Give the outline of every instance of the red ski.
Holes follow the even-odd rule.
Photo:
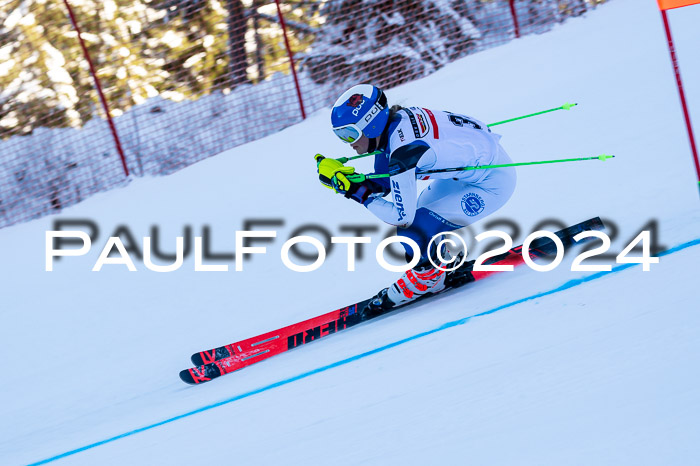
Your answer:
[[[200,384],[310,342],[353,326],[404,306],[408,306],[429,298],[434,295],[428,295],[403,305],[387,309],[378,307],[376,296],[337,310],[263,334],[224,346],[194,354],[191,358],[196,367],[180,371],[180,379],[189,384]],[[494,271],[474,271],[472,260],[447,276],[445,292],[484,278],[498,272]],[[572,238],[581,232],[591,230],[603,230],[604,226],[601,219],[597,217],[554,233],[561,239],[565,249],[576,243]],[[517,266],[523,264],[522,246],[518,246],[505,253],[485,261],[484,265],[510,265]],[[530,257],[535,258],[546,257],[556,253],[556,244],[547,238],[540,238],[532,242],[529,252]]]
[[[279,329],[218,348],[194,354],[191,358],[197,367],[181,371],[180,376],[183,381],[192,384],[196,384],[208,381],[219,376],[242,368],[272,356],[344,329],[360,322],[360,313],[370,299],[294,324]],[[203,364],[196,364],[201,360]]]

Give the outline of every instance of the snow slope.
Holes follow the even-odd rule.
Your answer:
[[[617,0],[546,34],[526,38],[461,60],[426,78],[389,91],[389,101],[464,112],[489,122],[577,100],[579,107],[499,127],[505,149],[518,161],[614,153],[615,161],[520,168],[516,195],[495,217],[515,219],[525,233],[545,217],[571,224],[600,214],[621,230],[611,249],[617,253],[650,219],[658,220],[659,241],[671,249],[649,273],[636,266],[601,275],[569,272],[565,262],[553,272],[539,273],[525,269],[494,278],[197,387],[184,386],[177,377],[191,353],[285,325],[365,298],[396,277],[369,259],[358,262],[357,272],[346,272],[344,252],[336,249],[318,271],[302,275],[285,269],[278,255],[283,242],[299,225],[318,222],[339,236],[343,225],[377,225],[374,246],[387,230],[368,213],[317,185],[312,154],[348,155],[329,129],[329,111],[319,111],[303,123],[209,159],[166,178],[137,180],[125,189],[99,195],[60,214],[63,219],[90,218],[100,226],[100,235],[88,257],[62,259],[52,272],[44,272],[44,237],[56,218],[46,218],[0,231],[0,280],[2,284],[0,348],[8,369],[0,384],[0,463],[13,465],[44,461],[68,464],[268,464],[278,460],[293,464],[694,464],[700,457],[697,441],[700,398],[696,389],[700,350],[695,268],[700,257],[698,191],[660,17],[654,3]],[[212,272],[195,272],[191,255],[177,272],[158,274],[136,260],[137,273],[111,264],[98,273],[90,272],[108,235],[122,224],[139,240],[158,224],[163,250],[173,251],[175,239],[190,224],[199,237],[205,224],[211,226],[214,252],[234,251],[234,233],[251,218],[284,219],[266,253],[245,262],[244,271]],[[700,122],[700,66],[698,60],[700,5],[669,12],[693,118]]]

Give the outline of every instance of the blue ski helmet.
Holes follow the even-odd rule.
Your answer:
[[[347,143],[353,143],[363,134],[371,139],[381,135],[387,124],[389,116],[389,110],[386,97],[381,89],[369,84],[360,84],[353,87],[343,93],[337,100],[332,108],[331,119],[333,130],[340,139]]]

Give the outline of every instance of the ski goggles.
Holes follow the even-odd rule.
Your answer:
[[[362,135],[362,130],[355,124],[349,124],[337,128],[333,128],[333,132],[344,142],[349,144],[353,143],[359,139]]]
[[[358,123],[345,125],[333,128],[334,133],[343,141],[347,143],[353,143],[363,136],[363,131],[385,107],[378,103],[375,103],[372,107],[362,118]]]

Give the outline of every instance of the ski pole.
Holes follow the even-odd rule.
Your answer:
[[[421,175],[439,173],[487,169],[532,165],[543,164],[567,162],[591,160],[599,160],[603,161],[616,157],[613,155],[609,155],[603,154],[598,156],[592,157],[573,158],[541,161],[504,164],[477,166],[472,166],[452,168],[429,170],[421,171],[417,171],[415,175]],[[390,174],[375,174],[373,175],[365,175],[366,179],[370,179],[383,178],[393,176]]]
[[[349,157],[343,157],[335,159],[336,160],[343,164],[349,161],[374,155],[381,153],[382,151],[377,150],[372,152],[367,153]]]
[[[568,110],[573,107],[579,105],[577,103],[569,104],[571,103],[566,103],[559,107],[554,108],[530,114],[509,119],[486,125],[490,127],[535,116],[559,110]],[[348,161],[375,155],[382,151],[374,151],[369,153],[361,154],[356,156],[336,158],[339,162],[344,163],[348,162]]]
[[[566,103],[559,107],[554,108],[534,113],[505,120],[490,124],[487,125],[490,127],[495,126],[506,123],[523,119],[543,114],[559,110],[568,110],[573,107],[579,105],[577,103],[569,104],[571,103]]]

